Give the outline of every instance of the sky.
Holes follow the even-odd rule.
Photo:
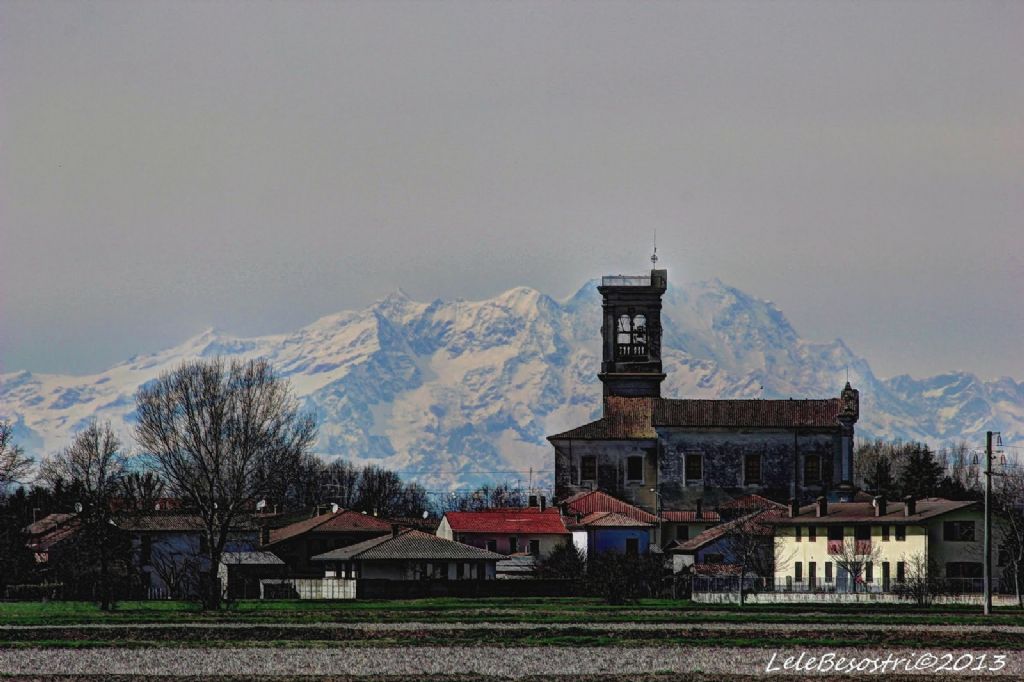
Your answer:
[[[776,303],[804,337],[824,342],[839,336],[882,377],[906,373],[920,377],[954,370],[1024,378],[1024,43],[1022,2],[373,2],[0,2],[0,371],[95,373],[132,355],[174,345],[210,326],[244,336],[293,330],[325,314],[366,305],[401,286],[412,298],[484,298],[523,284],[561,299],[596,275],[645,271],[656,231],[659,256],[674,282],[714,278]]]

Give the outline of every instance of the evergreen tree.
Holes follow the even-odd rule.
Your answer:
[[[902,496],[911,496],[916,499],[935,496],[940,481],[944,474],[943,467],[936,461],[934,453],[924,444],[916,443],[909,450],[906,461],[899,478],[899,488]]]
[[[892,473],[892,466],[888,457],[878,457],[874,463],[874,465],[865,477],[865,487],[867,491],[875,495],[882,495],[889,499],[893,498],[898,494],[898,489]]]

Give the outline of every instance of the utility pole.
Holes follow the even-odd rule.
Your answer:
[[[984,560],[984,615],[990,615],[992,606],[991,579],[992,570],[991,561],[991,505],[992,483],[992,457],[993,431],[988,431],[986,437],[986,447],[985,454],[986,460],[985,473],[984,516],[984,540],[983,544]]]

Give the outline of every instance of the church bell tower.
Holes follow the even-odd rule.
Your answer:
[[[661,349],[662,328],[660,319],[663,295],[667,288],[667,269],[652,269],[649,275],[629,276],[604,276],[598,289],[603,299],[603,323],[602,327],[603,357],[599,377],[603,384],[603,396],[660,397],[660,385],[666,375],[662,372]]]

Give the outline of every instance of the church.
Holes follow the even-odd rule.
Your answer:
[[[599,490],[652,511],[712,508],[742,495],[757,494],[780,502],[795,499],[803,504],[823,495],[833,501],[847,501],[853,498],[853,431],[859,415],[859,394],[848,382],[837,398],[793,400],[737,399],[679,399],[662,397],[661,322],[662,297],[667,288],[667,270],[653,268],[647,276],[603,276],[599,289],[603,302],[601,381],[603,385],[603,414],[600,419],[549,437],[555,456],[555,495],[559,501],[582,491]]]

